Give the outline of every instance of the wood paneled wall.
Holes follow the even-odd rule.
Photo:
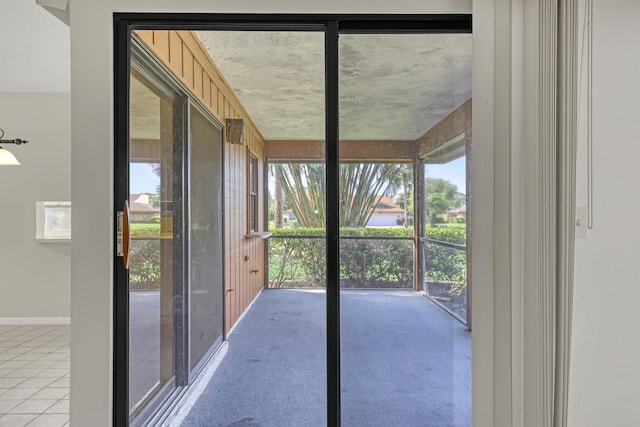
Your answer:
[[[225,312],[226,332],[230,329],[264,286],[264,257],[265,243],[263,239],[247,238],[248,228],[247,220],[248,198],[247,176],[248,168],[248,149],[255,154],[259,163],[259,189],[263,189],[264,139],[233,91],[193,33],[189,31],[148,31],[135,31],[138,37],[166,68],[186,86],[224,126],[227,118],[243,118],[245,123],[244,145],[234,145],[224,142],[225,242]],[[259,229],[264,231],[264,194],[259,191]]]

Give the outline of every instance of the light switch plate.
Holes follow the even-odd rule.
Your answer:
[[[576,210],[575,233],[575,237],[579,239],[585,239],[589,237],[588,220],[588,209],[585,207],[577,207]]]

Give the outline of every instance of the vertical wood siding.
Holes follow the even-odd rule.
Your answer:
[[[225,242],[225,319],[227,332],[263,287],[265,240],[245,238],[248,231],[247,216],[248,203],[247,160],[247,148],[258,158],[260,172],[264,166],[264,139],[233,91],[193,33],[189,31],[148,31],[135,31],[138,37],[166,68],[188,88],[224,126],[227,118],[243,118],[245,122],[244,146],[234,145],[224,142]],[[264,194],[258,191],[258,213],[259,229],[264,231]],[[263,188],[263,174],[258,171],[259,189]],[[259,273],[251,273],[255,269]]]

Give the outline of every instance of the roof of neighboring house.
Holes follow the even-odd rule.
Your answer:
[[[130,212],[139,213],[159,213],[161,209],[153,207],[150,203],[149,195],[147,194],[130,194]]]
[[[466,214],[466,205],[463,205],[463,206],[453,209],[447,212],[447,214]]]
[[[386,214],[390,213],[395,214],[403,214],[404,210],[399,206],[395,204],[392,197],[386,196],[380,196],[374,206],[373,213],[376,214]],[[288,214],[293,213],[293,209],[288,209],[283,211],[284,214]]]
[[[386,196],[380,196],[374,206],[373,214],[387,213],[400,214],[404,213],[404,210],[399,206],[394,203],[392,197]]]

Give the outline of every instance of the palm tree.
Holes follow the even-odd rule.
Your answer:
[[[397,165],[398,169],[398,172],[393,180],[388,192],[385,194],[394,197],[402,190],[402,197],[404,226],[408,227],[409,198],[409,194],[413,189],[413,166],[408,164]]]
[[[275,178],[274,191],[274,197],[275,201],[274,206],[274,226],[276,229],[283,228],[283,217],[282,213],[283,208],[282,206],[283,198],[283,194],[282,185],[280,180],[277,175],[274,174]],[[272,173],[274,172],[273,167],[272,165]]]
[[[349,163],[340,165],[339,187],[340,210],[340,227],[360,227],[365,226],[373,212],[374,205],[381,194],[385,194],[388,190],[399,171],[398,165],[390,164],[356,163]],[[316,164],[274,164],[275,178],[280,181],[285,198],[289,203],[301,226],[306,227],[325,227],[325,207],[326,193],[325,170],[324,165]]]

